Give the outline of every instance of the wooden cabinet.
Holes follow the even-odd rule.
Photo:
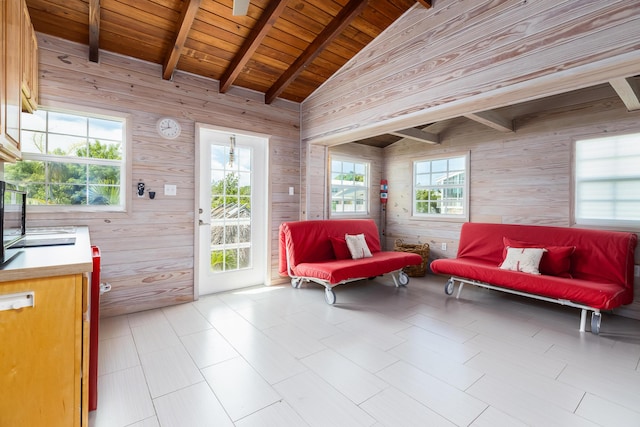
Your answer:
[[[0,88],[0,160],[9,161],[15,161],[21,159],[20,146],[20,115],[22,110],[32,112],[37,108],[38,100],[38,49],[37,40],[25,0],[12,0],[0,2],[0,21],[1,25],[0,74],[1,79]]]
[[[25,2],[24,2],[22,21],[22,80],[21,84],[22,96],[22,110],[31,113],[37,109],[38,103],[38,44],[36,34],[30,19],[29,12]]]
[[[21,93],[22,67],[21,43],[22,35],[23,1],[2,1],[3,13],[2,19],[3,37],[3,55],[1,63],[3,68],[3,85],[1,110],[2,118],[0,125],[0,158],[5,160],[14,161],[20,157],[20,115],[22,107]]]
[[[3,0],[0,4],[0,58],[1,62],[0,63],[0,152],[4,143],[6,130],[5,112],[6,102],[5,72],[5,28],[6,24],[5,19],[6,13],[5,3]],[[0,154],[0,161],[2,160],[2,156]]]
[[[0,400],[0,426],[22,426],[77,427],[87,425],[87,381],[88,339],[84,339],[88,332],[88,281],[86,273],[20,280],[0,283],[0,368],[0,388],[3,396]],[[12,301],[25,307],[11,309]],[[23,295],[32,295],[32,306],[28,305],[29,298]]]

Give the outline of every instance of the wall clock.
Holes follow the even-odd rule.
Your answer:
[[[169,117],[165,117],[158,120],[157,125],[157,130],[160,136],[167,139],[173,139],[179,136],[181,132],[181,128],[179,124],[175,119]]]

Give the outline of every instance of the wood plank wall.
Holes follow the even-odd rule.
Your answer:
[[[369,213],[363,217],[374,219],[379,228],[381,224],[379,181],[383,179],[384,153],[382,148],[354,143],[328,147],[320,145],[304,145],[309,154],[302,163],[301,168],[304,189],[303,196],[305,203],[301,216],[302,219],[330,219],[330,186],[329,179],[330,163],[332,156],[340,156],[368,162],[370,166],[369,177],[371,182],[369,196],[370,200],[369,207]],[[307,171],[307,165],[313,166]],[[383,247],[386,242],[382,241]]]
[[[39,34],[40,58],[40,97],[44,105],[71,105],[129,113],[132,118],[132,158],[130,210],[125,214],[100,213],[88,214],[28,214],[28,221],[31,226],[81,224],[90,226],[92,244],[100,246],[102,257],[102,281],[112,283],[112,291],[102,296],[101,315],[109,316],[165,306],[193,299],[194,279],[194,206],[195,122],[270,135],[270,190],[269,194],[271,247],[269,276],[274,283],[282,280],[277,276],[278,227],[281,222],[300,219],[300,163],[299,104],[280,101],[265,106],[262,95],[233,89],[226,95],[218,94],[218,82],[178,72],[172,82],[161,80],[161,66],[101,51],[100,64],[90,63],[88,59],[88,47]],[[178,139],[171,141],[161,139],[156,132],[156,121],[162,116],[175,116],[182,126],[183,132]],[[155,200],[133,196],[134,187],[139,180],[158,192]],[[163,196],[164,183],[177,184],[177,197]],[[288,195],[288,187],[295,187],[295,196]]]
[[[538,0],[534,1],[512,0],[440,0],[430,9],[416,7],[410,10],[348,63],[302,104],[303,142],[328,145],[349,142],[395,130],[422,125],[461,116],[467,113],[486,110],[603,83],[614,77],[625,77],[640,74],[640,2],[624,0]]]
[[[301,219],[309,220],[328,219],[327,196],[327,174],[328,148],[323,146],[313,145],[305,145],[303,150],[305,155],[301,170],[303,181],[303,191],[304,203],[301,214]]]
[[[470,222],[483,222],[527,224],[568,227],[572,225],[571,209],[572,199],[571,181],[573,144],[575,139],[621,133],[640,132],[640,112],[629,113],[619,99],[614,96],[581,104],[573,104],[551,109],[563,103],[557,99],[549,100],[544,110],[518,117],[515,121],[516,133],[504,134],[466,119],[452,120],[441,134],[442,144],[435,146],[404,139],[384,149],[384,166],[389,182],[389,202],[387,222],[388,244],[393,244],[393,239],[399,238],[412,243],[430,243],[430,259],[456,257],[461,223],[429,220],[411,219],[411,200],[412,162],[417,159],[463,152],[470,152]],[[619,314],[640,319],[640,282],[636,279],[636,296],[633,304],[617,310]],[[640,263],[640,248],[636,248],[636,264]],[[601,91],[612,96],[612,89],[604,87]],[[447,243],[447,251],[441,251],[441,243]],[[574,94],[578,101],[582,95]]]

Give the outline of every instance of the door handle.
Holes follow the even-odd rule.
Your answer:
[[[206,223],[201,219],[199,219],[199,225],[210,225],[210,223]]]
[[[34,304],[35,295],[33,291],[25,292],[19,293],[0,296],[0,311],[17,310],[28,307],[34,307],[35,303]]]

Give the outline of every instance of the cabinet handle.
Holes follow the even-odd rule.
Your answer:
[[[26,292],[4,295],[0,295],[0,311],[17,310],[28,307],[34,307],[35,303],[35,293],[32,291]]]

